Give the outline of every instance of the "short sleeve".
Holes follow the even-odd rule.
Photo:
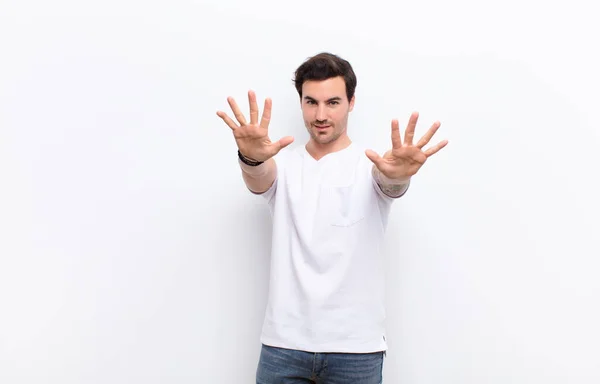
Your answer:
[[[266,191],[259,193],[251,191],[254,194],[263,198],[270,204],[271,204],[275,196],[277,190],[277,186],[279,177],[279,173],[280,171],[278,167],[277,172],[277,174],[273,182],[270,187]]]

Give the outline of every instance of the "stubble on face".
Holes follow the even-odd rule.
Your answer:
[[[312,139],[316,142],[323,145],[329,144],[339,139],[342,135],[346,133],[346,129],[337,130],[335,123],[330,121],[318,122],[320,121],[316,121],[311,123],[305,124],[308,132]],[[329,125],[329,127],[325,129],[318,128],[319,124],[325,125]]]

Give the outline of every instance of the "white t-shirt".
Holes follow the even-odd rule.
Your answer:
[[[372,176],[371,170],[373,164],[354,143],[346,148],[327,155],[317,161],[306,150],[304,145],[282,150],[276,157],[278,171],[276,180],[269,190],[260,195],[268,201],[273,221],[270,279],[268,300],[260,342],[267,345],[312,352],[332,352],[363,353],[387,350],[385,335],[384,262],[381,247],[393,198],[383,195]]]

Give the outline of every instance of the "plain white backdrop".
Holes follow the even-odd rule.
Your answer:
[[[261,107],[265,97],[273,98],[272,140],[291,134],[301,146],[307,139],[292,78],[294,69],[309,56],[327,50],[350,60],[358,76],[356,107],[349,120],[352,140],[382,153],[390,147],[390,120],[397,117],[404,125],[412,111],[420,111],[419,136],[437,119],[443,123],[434,141],[449,138],[449,145],[424,165],[406,196],[393,207],[386,242],[389,349],[384,382],[417,384],[600,383],[600,245],[599,129],[597,120],[600,58],[597,42],[599,30],[591,0],[564,3],[516,0],[494,3],[463,0],[451,2],[245,1],[0,1],[0,383],[252,383],[260,349],[259,336],[266,302],[271,220],[264,202],[245,189],[237,163],[235,141],[215,111],[227,109],[226,97],[232,95],[247,110],[247,90],[256,90]]]

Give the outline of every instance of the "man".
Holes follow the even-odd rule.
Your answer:
[[[233,98],[227,100],[238,123],[221,111],[216,112],[232,130],[238,149],[239,165],[247,188],[253,193],[263,196],[269,206],[273,220],[271,271],[268,303],[261,336],[262,348],[255,381],[261,384],[288,383],[382,383],[383,358],[386,352],[384,294],[384,261],[380,251],[392,202],[406,193],[411,180],[427,159],[448,144],[445,140],[426,150],[422,150],[440,126],[437,121],[415,145],[413,139],[418,113],[412,114],[402,140],[397,119],[391,123],[391,149],[382,156],[371,150],[361,150],[349,138],[347,130],[348,118],[355,102],[356,76],[349,62],[331,53],[322,53],[306,60],[295,72],[295,85],[300,97],[303,120],[311,139],[304,145],[282,151],[295,140],[290,135],[273,142],[268,135],[272,103],[267,97],[260,120],[255,93],[249,90],[250,120],[246,119]]]

